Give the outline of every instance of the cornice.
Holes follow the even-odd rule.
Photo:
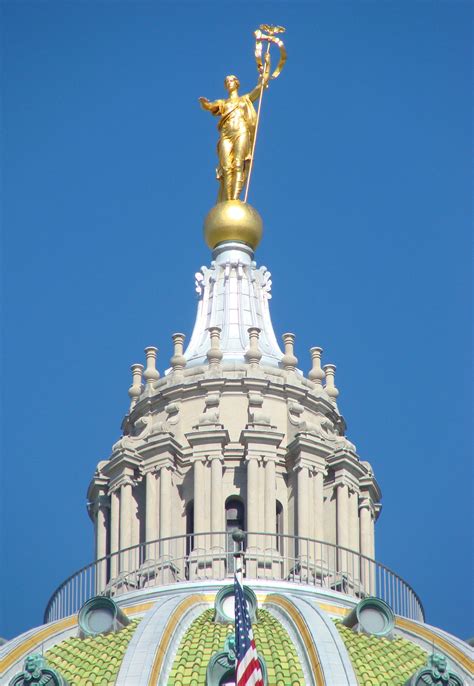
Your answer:
[[[271,368],[271,372],[263,377],[247,376],[242,377],[222,376],[210,378],[201,377],[182,380],[177,384],[166,385],[168,377],[159,381],[155,387],[155,394],[140,399],[130,414],[125,417],[124,422],[133,425],[140,416],[150,413],[155,414],[164,412],[165,406],[172,401],[185,401],[210,391],[218,391],[222,394],[246,394],[250,390],[256,390],[262,392],[265,396],[278,398],[285,401],[293,400],[303,404],[305,408],[315,413],[319,412],[328,417],[338,426],[342,432],[345,428],[345,422],[332,403],[323,391],[316,393],[316,386],[302,376],[300,384],[294,382],[295,377],[294,373],[291,384],[285,377],[286,371]],[[249,367],[244,365],[242,370],[249,371]]]

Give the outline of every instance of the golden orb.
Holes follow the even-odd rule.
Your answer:
[[[255,250],[261,240],[263,231],[263,224],[262,219],[257,210],[250,205],[239,200],[230,200],[216,204],[207,215],[204,222],[204,234],[207,245],[212,249],[224,241],[236,241],[245,243]]]

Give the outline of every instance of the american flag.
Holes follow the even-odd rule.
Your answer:
[[[263,677],[257,653],[249,614],[243,588],[235,574],[234,579],[235,619],[236,651],[237,658],[236,671],[236,686],[264,686]]]

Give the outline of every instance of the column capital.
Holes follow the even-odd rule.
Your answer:
[[[215,453],[207,456],[207,460],[210,462],[219,462],[224,465],[224,458],[222,454],[223,453]]]
[[[179,442],[175,439],[173,434],[169,432],[160,432],[149,437],[145,446],[141,447],[140,454],[144,462],[148,463],[153,461],[154,457],[159,455],[168,454],[174,458],[181,455],[182,451],[182,447]]]
[[[87,503],[87,507],[88,513],[91,518],[95,517],[100,509],[110,508],[110,496],[104,493],[104,494],[96,496],[94,500],[89,500]]]
[[[159,454],[149,457],[147,461],[140,466],[140,475],[144,476],[148,473],[153,473],[157,474],[163,469],[171,469],[173,472],[175,469],[174,455],[163,453],[165,454]]]
[[[294,469],[299,463],[303,463],[312,471],[317,471],[321,472],[325,475],[327,471],[327,457],[331,454],[331,450],[316,437],[306,433],[299,433],[288,446],[289,462],[293,461]]]
[[[102,473],[109,478],[109,492],[115,490],[115,484],[119,482],[121,479],[132,478],[134,477],[140,466],[142,461],[139,455],[134,451],[127,449],[122,449],[113,454],[111,459],[103,466]]]
[[[350,494],[359,494],[359,487],[357,483],[350,474],[344,473],[340,473],[336,475],[334,482],[334,488],[346,486]]]
[[[311,467],[311,472],[313,476],[320,474],[324,477],[323,478],[327,476],[328,470],[327,465],[325,464],[312,464]]]
[[[278,458],[276,454],[274,455],[266,454],[261,457],[261,459],[264,464],[269,463],[277,464]]]
[[[373,503],[370,498],[362,496],[359,499],[358,509],[360,514],[364,510],[368,510],[370,516],[373,520],[375,517],[375,507]]]
[[[230,442],[229,432],[225,429],[211,429],[207,427],[204,429],[188,432],[185,436],[193,451],[191,460],[214,457],[221,457],[225,446]]]
[[[108,492],[108,496],[115,492],[120,491],[121,487],[126,486],[130,486],[132,487],[136,485],[137,481],[130,476],[121,474],[111,481]]]
[[[257,458],[261,458],[267,456],[277,458],[277,449],[283,439],[284,435],[271,429],[253,428],[247,428],[241,432],[239,441],[245,447],[246,455],[246,459]]]

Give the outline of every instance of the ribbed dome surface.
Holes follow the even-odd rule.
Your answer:
[[[213,622],[214,610],[209,608],[194,620],[186,632],[179,646],[168,682],[169,686],[204,686],[207,666],[212,655],[223,648],[226,636],[234,632],[234,624],[219,624]],[[304,677],[296,651],[286,631],[279,621],[264,609],[258,609],[257,622],[252,626],[258,654],[265,660],[268,672],[268,682],[274,686],[304,686]]]

